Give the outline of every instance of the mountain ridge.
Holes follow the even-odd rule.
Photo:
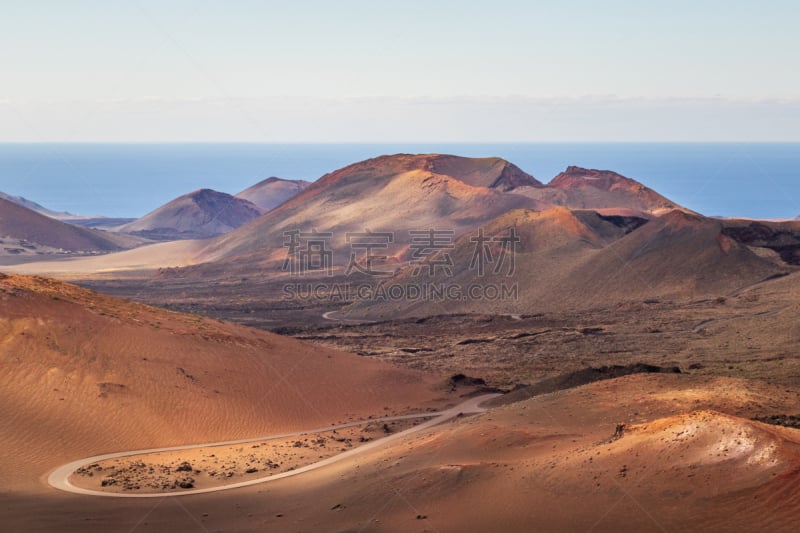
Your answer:
[[[117,228],[118,231],[160,240],[203,239],[220,235],[233,230],[253,220],[262,214],[262,210],[252,202],[210,189],[199,189],[174,199],[140,218]]]
[[[278,206],[296,195],[309,186],[311,182],[300,180],[291,180],[272,176],[265,179],[238,193],[234,197],[249,201],[257,206],[264,212],[268,211]]]
[[[44,246],[49,254],[55,251],[76,252],[112,252],[134,247],[145,242],[136,238],[82,227],[52,218],[13,202],[0,198],[0,236],[18,241],[11,246],[11,250],[19,250],[18,254],[24,254],[27,247]]]

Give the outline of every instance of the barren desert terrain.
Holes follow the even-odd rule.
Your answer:
[[[796,222],[711,219],[682,207],[641,184],[613,172],[570,167],[546,185],[504,159],[404,154],[363,161],[330,173],[308,186],[266,180],[249,192],[277,183],[295,194],[249,222],[239,219],[210,239],[135,244],[135,249],[5,258],[0,279],[0,521],[11,531],[673,531],[794,531],[800,518],[800,366],[796,354],[800,335],[800,228]],[[517,287],[512,299],[381,300],[334,296],[337,285],[360,284],[372,291],[420,283]],[[330,234],[331,267],[297,273],[280,268],[293,258],[283,239],[294,228]],[[506,235],[518,236],[514,267],[475,272],[476,242],[498,263]],[[346,246],[354,233],[371,238],[395,232],[375,256],[361,260]],[[415,227],[448,228],[446,246],[420,252]],[[325,289],[287,297],[287,284],[323,284]]]

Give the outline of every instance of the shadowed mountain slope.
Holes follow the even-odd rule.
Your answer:
[[[260,216],[261,210],[251,202],[223,193],[207,189],[201,189],[175,199],[137,220],[119,227],[118,231],[142,236],[156,240],[201,239],[224,234],[247,223]]]
[[[7,247],[18,248],[21,244],[23,253],[25,249],[31,250],[40,247],[47,247],[48,251],[89,252],[108,252],[126,249],[142,243],[140,239],[75,226],[46,216],[13,202],[0,198],[0,237],[13,240],[5,243]]]

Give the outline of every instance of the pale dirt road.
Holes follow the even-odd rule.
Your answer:
[[[77,460],[56,468],[48,477],[48,483],[54,488],[68,492],[84,495],[123,498],[158,498],[190,495],[215,492],[249,486],[294,476],[317,469],[370,450],[442,423],[461,415],[482,413],[488,410],[480,405],[501,394],[486,394],[468,400],[447,410],[431,413],[423,413],[365,420],[298,432],[214,443],[118,452],[100,455]],[[76,487],[69,481],[69,477],[79,468],[86,465],[112,459],[163,452],[188,450],[218,446],[242,444],[260,441],[298,436],[344,428],[375,422],[382,422],[432,417],[432,419],[401,432],[368,443],[353,449],[297,469],[266,477],[258,478],[223,486],[166,493],[111,493]]]
[[[341,311],[337,310],[334,310],[322,314],[322,318],[325,320],[340,322],[347,324],[365,324],[374,323],[374,321],[357,319],[341,318],[335,315]]]

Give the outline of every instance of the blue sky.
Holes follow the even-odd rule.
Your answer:
[[[744,2],[433,1],[152,1],[34,1],[3,1],[0,25],[0,141],[476,141],[800,141],[800,32],[800,8],[796,1]]]

